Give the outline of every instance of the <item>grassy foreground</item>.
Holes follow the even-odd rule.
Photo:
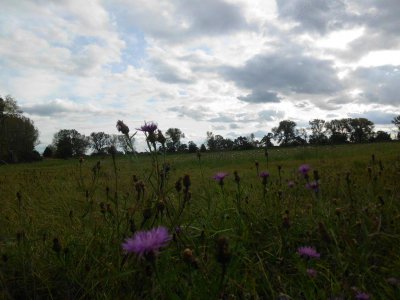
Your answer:
[[[262,150],[238,152],[188,154],[161,156],[141,156],[137,158],[91,158],[84,160],[48,160],[39,163],[0,166],[0,298],[11,299],[37,298],[42,299],[259,299],[400,299],[400,143],[351,145],[333,147],[277,149],[269,150],[268,162]],[[171,238],[168,244],[152,257],[123,252],[121,244],[135,232],[160,226],[168,228]],[[299,255],[299,247],[313,247],[320,257]],[[309,179],[297,170],[301,164],[310,164]],[[221,181],[212,179],[216,172],[230,173]]]

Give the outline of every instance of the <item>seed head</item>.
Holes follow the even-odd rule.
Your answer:
[[[119,120],[118,119],[116,127],[118,131],[125,135],[128,135],[129,133],[129,128],[126,124],[125,125],[123,121]]]

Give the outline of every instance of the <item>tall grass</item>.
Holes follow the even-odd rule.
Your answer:
[[[365,293],[372,299],[400,299],[400,143],[276,149],[270,150],[268,166],[263,150],[232,152],[172,155],[151,155],[128,158],[124,157],[77,160],[49,160],[39,163],[0,166],[0,253],[2,257],[0,264],[1,297],[7,299],[41,298],[68,299],[145,299],[350,299],[355,299]],[[154,261],[123,251],[121,244],[136,232],[160,226],[166,226],[172,236],[168,246],[160,250]],[[299,256],[298,247],[311,246],[321,255],[319,259]],[[298,172],[298,167],[305,162],[312,167],[308,179]],[[211,177],[220,170],[229,173],[222,185]],[[307,189],[306,184],[313,181],[318,174],[318,189]],[[267,170],[270,175],[265,185],[258,173]]]

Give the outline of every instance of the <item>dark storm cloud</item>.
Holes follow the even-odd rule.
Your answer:
[[[239,99],[251,102],[261,102],[262,99],[265,102],[277,102],[278,98],[276,93],[285,94],[297,93],[306,94],[332,94],[341,90],[342,86],[333,67],[333,62],[329,60],[322,60],[300,54],[296,55],[291,53],[285,55],[284,53],[278,53],[274,54],[260,54],[255,56],[246,62],[244,66],[238,67],[232,67],[228,66],[222,67],[219,70],[223,77],[234,82],[239,87],[249,89],[253,92],[247,96],[241,96]]]
[[[359,102],[366,103],[371,103],[391,105],[396,106],[400,106],[400,96],[399,92],[400,80],[400,66],[386,65],[388,66],[371,67],[367,68],[363,67],[356,69],[349,77],[354,87],[359,89],[363,92],[359,96]]]

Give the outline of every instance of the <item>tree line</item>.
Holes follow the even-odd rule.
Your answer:
[[[164,151],[169,153],[207,151],[242,150],[279,146],[284,147],[307,145],[333,145],[351,143],[384,142],[393,140],[391,135],[383,130],[374,131],[374,123],[366,118],[344,118],[327,121],[320,119],[315,119],[309,122],[308,128],[297,128],[296,122],[289,120],[280,121],[278,125],[260,139],[256,139],[254,134],[247,136],[241,136],[231,139],[207,131],[205,143],[198,146],[193,140],[186,143],[181,142],[185,135],[179,128],[170,128],[165,131],[165,143],[160,147],[160,151]],[[136,153],[134,146],[134,135],[128,135],[129,129],[122,121],[118,121],[117,128],[123,134],[108,134],[104,132],[92,132],[88,137],[74,129],[63,129],[54,134],[52,143],[46,147],[43,153],[43,157],[51,157],[62,158],[77,157],[85,155],[90,151],[92,155],[107,155],[111,149],[122,154],[129,154]],[[0,97],[0,162],[12,162],[36,160],[42,158],[35,148],[38,143],[39,132],[30,119],[24,116],[15,99],[10,96]],[[397,128],[396,140],[400,140],[400,115],[395,117],[391,121]]]
[[[165,132],[166,140],[165,145],[160,147],[160,151],[165,151],[169,153],[178,153],[203,151],[248,150],[258,148],[267,148],[277,146],[284,147],[310,145],[334,145],[350,143],[362,143],[385,142],[392,141],[392,137],[389,133],[379,130],[374,132],[374,123],[366,118],[345,118],[328,121],[320,119],[315,119],[309,122],[309,128],[297,128],[296,122],[289,120],[280,121],[278,126],[272,128],[272,132],[265,135],[260,140],[256,139],[254,133],[249,136],[240,136],[234,139],[225,138],[221,135],[216,135],[211,132],[206,132],[206,142],[199,147],[195,142],[190,141],[186,144],[181,141],[185,136],[183,132],[178,128],[170,128]],[[127,141],[127,135],[110,135],[103,132],[93,132],[87,137],[73,130],[61,130],[55,134],[53,144],[48,146],[45,151],[44,156],[54,156],[63,158],[67,157],[83,155],[89,148],[93,151],[92,154],[107,154],[112,145],[122,153],[127,154],[132,152]],[[400,114],[391,121],[398,129],[397,139],[400,139]],[[133,137],[130,144],[134,143]]]

